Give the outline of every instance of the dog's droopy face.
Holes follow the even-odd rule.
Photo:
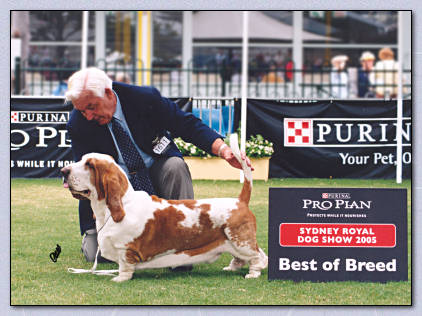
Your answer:
[[[64,181],[63,184],[64,188],[68,188],[74,197],[78,199],[83,199],[96,200],[100,201],[104,199],[111,212],[113,219],[117,222],[121,221],[124,216],[121,199],[128,189],[128,181],[122,170],[120,169],[111,156],[97,153],[91,153],[83,156],[81,160],[61,169]]]
[[[72,164],[61,169],[61,172],[63,176],[63,184],[64,188],[68,188],[72,194],[75,198],[84,199],[93,199],[92,193],[98,198],[98,193],[95,187],[95,182],[91,182],[91,170],[99,159],[104,162],[114,163],[113,159],[109,155],[98,154],[88,154],[84,155],[80,161]]]

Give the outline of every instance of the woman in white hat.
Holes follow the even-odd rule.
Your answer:
[[[331,81],[331,95],[336,98],[340,98],[343,99],[348,98],[348,75],[346,71],[346,63],[349,57],[345,55],[338,55],[331,58],[332,69],[330,77]]]
[[[375,57],[370,51],[366,51],[361,54],[360,60],[361,66],[358,71],[358,97],[373,97],[375,92],[372,92],[370,87],[372,83],[370,80],[370,75],[373,69],[375,60]]]

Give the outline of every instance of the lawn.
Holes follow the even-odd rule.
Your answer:
[[[203,264],[195,266],[193,271],[176,273],[163,269],[136,271],[132,280],[119,284],[110,281],[111,277],[86,274],[71,274],[66,271],[68,267],[91,269],[92,263],[86,263],[80,250],[81,239],[79,228],[77,209],[78,201],[72,198],[70,193],[62,188],[60,179],[11,179],[11,305],[233,305],[411,305],[411,281],[382,283],[337,282],[321,283],[283,281],[267,281],[267,269],[259,279],[244,279],[243,277],[248,271],[246,267],[237,272],[226,272],[221,269],[229,263],[232,256],[225,254],[213,264]],[[268,227],[268,187],[354,187],[377,188],[408,188],[409,260],[409,280],[411,280],[411,230],[411,182],[408,180],[399,185],[392,180],[340,180],[318,179],[272,179],[267,182],[255,181],[250,206],[257,218],[258,228],[258,244],[268,253],[267,239]],[[237,197],[242,186],[235,181],[194,181],[195,198],[218,197]],[[55,250],[56,244],[60,245],[62,251],[56,263],[50,261],[49,254]],[[98,269],[117,269],[117,264],[98,264]]]

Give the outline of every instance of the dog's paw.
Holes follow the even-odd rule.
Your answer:
[[[117,276],[111,279],[112,281],[117,282],[123,282],[128,280],[132,278],[127,276],[122,276],[120,275],[118,276]]]
[[[233,258],[228,266],[224,267],[223,270],[226,271],[236,271],[242,268],[246,263],[245,261],[238,258]]]
[[[250,273],[245,276],[246,279],[257,278],[261,275],[261,272],[259,271],[250,271]]]
[[[239,269],[234,268],[230,265],[225,267],[224,266],[223,271],[235,271]]]

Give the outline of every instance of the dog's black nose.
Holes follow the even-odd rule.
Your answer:
[[[67,167],[62,168],[60,171],[62,175],[66,180],[67,178],[70,173],[70,167],[67,166]]]

